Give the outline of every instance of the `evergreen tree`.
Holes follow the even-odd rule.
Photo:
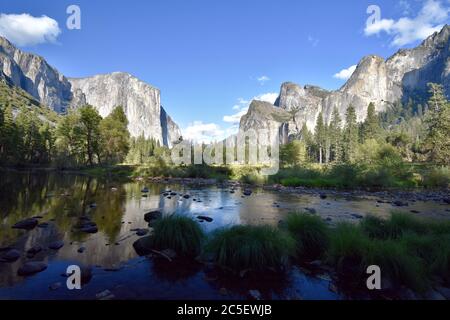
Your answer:
[[[346,122],[344,130],[343,143],[343,157],[345,162],[353,162],[355,158],[357,145],[358,145],[358,139],[359,133],[356,112],[354,107],[351,105],[347,108],[346,117]]]
[[[331,159],[336,162],[340,162],[342,157],[342,120],[339,113],[338,108],[334,107],[329,128],[330,143],[331,153]]]
[[[321,112],[320,112],[316,121],[316,125],[314,137],[314,141],[318,151],[318,159],[320,164],[324,163],[323,162],[324,149],[326,141],[326,127],[324,123],[323,117],[323,113]]]
[[[367,110],[367,115],[366,119],[363,124],[362,129],[362,140],[363,142],[369,139],[377,139],[379,134],[380,128],[379,123],[379,119],[376,113],[375,109],[375,105],[372,103],[370,103]]]
[[[443,87],[442,85],[430,83],[429,86],[429,91],[431,96],[428,103],[430,109],[427,115],[426,121],[427,127],[427,133],[425,143],[426,148],[429,152],[430,160],[438,164],[450,164],[450,105],[445,96]]]

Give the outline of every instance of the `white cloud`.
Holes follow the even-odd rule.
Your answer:
[[[234,114],[230,115],[227,115],[223,117],[223,121],[228,123],[232,123],[236,124],[240,122],[241,117],[245,115],[248,111],[248,108],[251,102],[251,101],[255,100],[264,101],[274,104],[276,99],[277,99],[278,95],[277,93],[265,93],[260,95],[256,96],[249,100],[244,99],[240,98],[238,100],[238,104],[234,106],[233,105],[233,110],[237,111],[239,111]]]
[[[271,79],[267,76],[263,75],[263,76],[257,78],[257,81],[262,85],[263,85],[268,81]]]
[[[242,116],[243,116],[247,113],[248,109],[248,107],[245,107],[238,112],[232,115],[227,115],[223,117],[223,121],[229,123],[239,123]]]
[[[0,35],[5,37],[13,43],[19,46],[29,46],[49,42],[55,42],[61,32],[57,21],[44,15],[40,17],[34,17],[28,14],[24,13],[22,14],[0,14]]]
[[[377,35],[383,32],[393,37],[391,44],[393,46],[403,46],[426,38],[435,32],[440,30],[449,19],[450,9],[447,1],[442,2],[438,0],[426,0],[417,16],[413,18],[409,17],[402,17],[396,21],[392,19],[381,19],[371,24],[367,24],[364,32],[366,36]]]
[[[357,66],[358,65],[352,65],[352,66],[346,69],[341,70],[340,72],[335,74],[333,77],[339,79],[344,80],[348,80],[354,72],[356,70]]]
[[[182,134],[185,140],[189,140],[198,143],[203,143],[207,144],[218,141],[221,141],[238,132],[240,126],[234,124],[226,128],[223,128],[219,125],[215,123],[204,123],[201,121],[194,121],[193,123],[189,124],[189,126],[182,130]]]

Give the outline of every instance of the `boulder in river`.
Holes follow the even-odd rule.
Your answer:
[[[252,194],[252,190],[247,189],[243,191],[243,194],[246,196],[251,196]]]
[[[184,199],[189,199],[190,197],[190,195],[186,194],[184,195],[183,196]]]
[[[31,230],[35,228],[38,224],[39,223],[38,219],[33,218],[29,218],[18,222],[12,226],[12,228],[17,229]]]
[[[19,276],[27,276],[35,274],[43,271],[47,268],[47,264],[43,262],[37,261],[29,261],[31,262],[27,262],[19,268],[17,272]]]
[[[320,196],[321,199],[326,199],[328,197],[327,194],[321,193]]]

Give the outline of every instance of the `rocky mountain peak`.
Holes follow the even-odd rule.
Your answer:
[[[143,135],[147,138],[154,138],[162,144],[169,146],[181,136],[179,128],[167,114],[160,104],[160,90],[125,72],[118,72],[81,79],[68,79],[47,63],[45,59],[37,55],[21,51],[5,38],[0,37],[0,75],[16,86],[22,89],[44,105],[60,113],[64,113],[70,108],[76,108],[87,103],[93,105],[104,118],[117,106],[123,106],[129,122],[129,131],[133,137]]]
[[[297,135],[299,127],[306,124],[310,130],[314,130],[318,114],[323,112],[324,120],[330,122],[333,109],[337,108],[343,120],[349,105],[354,105],[358,121],[364,121],[367,114],[367,108],[370,103],[374,103],[377,112],[385,111],[393,102],[404,102],[411,98],[426,97],[428,82],[434,82],[443,84],[447,94],[450,95],[450,49],[449,44],[450,26],[445,25],[440,32],[436,32],[415,48],[401,50],[386,60],[378,55],[367,55],[360,60],[355,71],[345,84],[339,90],[328,91],[315,86],[303,86],[290,82],[281,84],[280,94],[276,101],[275,106],[290,112],[294,111],[295,115],[292,120],[279,125],[280,130],[287,131],[289,136]],[[256,108],[250,110],[241,122],[241,126],[247,128],[253,123],[260,125],[266,115],[270,113],[266,105],[264,110],[258,113]],[[272,117],[267,117],[267,121],[272,121]]]

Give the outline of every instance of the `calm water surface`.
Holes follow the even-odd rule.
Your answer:
[[[329,290],[329,278],[308,276],[295,266],[285,275],[268,275],[260,279],[232,279],[213,276],[198,263],[175,264],[162,260],[137,256],[132,244],[139,238],[132,229],[149,227],[144,220],[144,213],[157,209],[167,215],[175,213],[193,216],[204,215],[213,218],[212,223],[202,222],[202,226],[207,233],[221,227],[238,224],[278,224],[290,212],[313,208],[321,215],[334,221],[345,219],[354,220],[354,214],[367,214],[388,215],[392,208],[391,204],[378,204],[375,199],[353,200],[335,198],[321,199],[317,196],[305,195],[293,195],[257,190],[249,197],[243,197],[241,189],[231,194],[229,189],[212,186],[207,187],[135,183],[121,183],[107,182],[83,176],[52,173],[2,173],[0,184],[0,247],[13,247],[22,253],[21,259],[13,263],[0,262],[0,299],[96,299],[96,294],[108,289],[118,299],[245,299],[249,289],[258,289],[266,299],[341,299],[340,295]],[[91,281],[80,290],[68,291],[63,275],[67,267],[73,264],[91,267],[93,274]],[[17,276],[17,269],[28,260],[44,261],[49,265],[45,271],[30,277]],[[41,222],[49,222],[48,228],[36,228],[30,231],[16,230],[10,227],[19,221],[33,216],[42,216]],[[432,202],[422,203],[414,203],[414,208],[421,212],[436,216],[449,217],[449,213],[444,206]],[[99,232],[95,234],[80,233],[73,227],[82,215],[87,215],[97,224]],[[46,248],[49,244],[60,239],[65,245],[58,251],[46,249],[31,259],[27,258],[25,252],[36,244]],[[168,189],[178,193],[169,199],[161,194]],[[149,193],[144,195],[141,191],[143,187],[148,187]],[[190,199],[183,199],[179,194],[190,194]],[[77,251],[80,247],[86,248],[82,254]],[[412,210],[413,206],[403,210]]]

